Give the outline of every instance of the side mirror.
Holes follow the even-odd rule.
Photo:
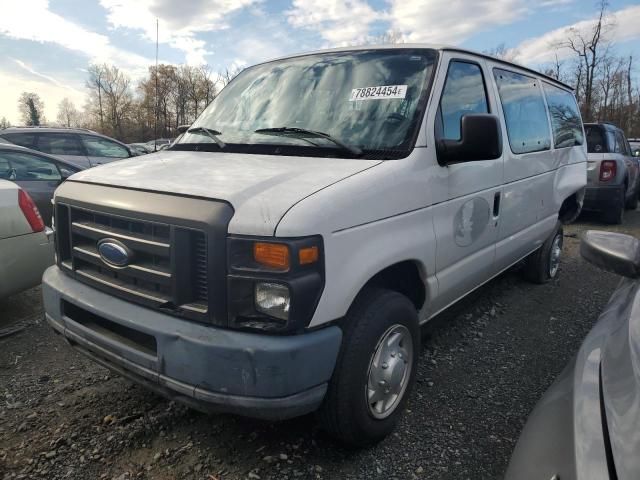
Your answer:
[[[441,164],[497,159],[502,155],[502,142],[498,117],[491,114],[466,114],[461,117],[461,140],[437,140],[437,151],[438,159]]]
[[[640,277],[640,240],[629,235],[603,231],[589,230],[584,235],[581,241],[580,250],[581,256],[586,260],[604,270],[630,278],[636,278]]]
[[[181,125],[177,127],[177,132],[180,134],[182,134],[186,132],[191,126],[192,125]]]

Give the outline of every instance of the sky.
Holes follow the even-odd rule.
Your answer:
[[[596,0],[224,0],[6,0],[0,10],[0,116],[19,125],[17,99],[22,91],[36,92],[44,100],[47,119],[55,120],[59,101],[68,96],[80,109],[86,100],[86,67],[93,62],[108,62],[122,68],[134,81],[142,78],[155,60],[156,18],[159,25],[159,62],[175,64],[209,64],[214,71],[250,65],[279,56],[323,48],[367,43],[387,32],[394,32],[407,42],[449,44],[480,51],[491,49],[501,44],[514,51],[518,62],[534,68],[552,60],[556,52],[562,58],[571,54],[566,49],[555,52],[551,45],[564,38],[567,27],[588,28],[598,11]],[[634,56],[640,66],[640,2],[632,0],[610,0],[609,9],[615,24],[610,33],[618,54]]]

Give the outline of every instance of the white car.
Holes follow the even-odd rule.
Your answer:
[[[570,87],[534,71],[504,61],[456,48],[404,45],[330,50],[280,59],[247,68],[230,82],[169,150],[80,172],[58,187],[55,197],[58,263],[44,274],[43,293],[48,322],[78,349],[100,363],[167,396],[197,407],[277,420],[319,410],[323,427],[350,445],[367,445],[389,434],[399,418],[414,382],[420,351],[420,325],[512,265],[526,258],[526,275],[539,284],[557,276],[562,246],[562,224],[579,213],[586,181],[586,148],[581,118]]]
[[[35,204],[28,194],[13,182],[0,179],[0,299],[40,284],[42,275],[46,268],[54,263],[54,244],[51,230],[46,227]]]

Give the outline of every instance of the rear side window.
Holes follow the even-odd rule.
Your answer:
[[[69,134],[47,133],[39,133],[38,136],[37,149],[45,153],[56,155],[61,155],[84,156],[84,151],[76,135]]]
[[[627,146],[627,142],[622,133],[623,132],[617,131],[616,134],[616,153],[620,153],[624,155],[629,155],[629,154]]]
[[[0,176],[6,171],[6,175],[1,178],[17,181],[56,181],[61,179],[61,175],[56,165],[52,162],[46,159],[28,153],[14,152],[0,152]]]
[[[83,143],[89,156],[116,158],[124,158],[129,157],[129,153],[126,148],[110,140],[89,135],[81,135]]]
[[[459,140],[461,136],[460,129],[462,116],[466,114],[483,113],[488,113],[488,106],[484,81],[481,69],[477,64],[460,61],[452,61],[449,66],[440,104],[439,115],[442,127],[438,126],[440,138],[455,140]]]
[[[34,148],[35,139],[35,135],[32,133],[5,133],[1,136],[13,144],[23,146],[29,148]]]
[[[607,153],[608,151],[606,136],[603,128],[597,125],[585,125],[585,132],[587,141],[587,145],[588,153]]]
[[[555,148],[571,147],[577,145],[582,145],[584,141],[581,117],[574,96],[570,93],[560,88],[543,82],[543,87],[551,119]]]
[[[538,80],[534,78],[501,69],[493,69],[494,75],[498,88],[506,124],[508,137],[512,152],[516,154],[528,153],[550,149],[551,144],[547,113]]]

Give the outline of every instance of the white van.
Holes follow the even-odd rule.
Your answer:
[[[586,151],[580,114],[570,87],[528,69],[462,49],[419,45],[333,49],[274,60],[245,69],[219,95],[173,147],[150,158],[139,157],[79,172],[56,192],[57,265],[45,272],[43,290],[47,320],[76,348],[103,365],[166,396],[198,408],[280,420],[318,410],[323,427],[348,445],[366,445],[385,437],[397,423],[414,382],[420,348],[420,325],[510,266],[526,258],[526,274],[537,283],[556,277],[562,245],[562,224],[579,214],[586,180]]]

